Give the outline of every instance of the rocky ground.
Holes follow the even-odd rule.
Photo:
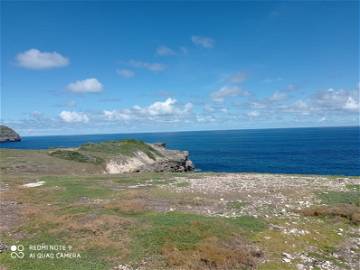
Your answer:
[[[58,241],[70,243],[86,255],[92,252],[83,245],[107,251],[109,255],[95,256],[98,264],[92,268],[88,268],[90,260],[53,264],[53,269],[97,269],[124,269],[128,270],[173,269],[320,269],[328,270],[359,269],[359,221],[356,216],[359,212],[359,197],[360,177],[343,177],[255,174],[158,173],[154,174],[136,174],[112,176],[101,176],[41,177],[34,181],[34,175],[10,176],[3,178],[1,186],[0,231],[2,236],[0,260],[3,269],[49,269],[48,261],[37,262],[24,260],[17,264],[7,258],[10,244],[49,241],[54,237]],[[303,212],[316,207],[331,208],[335,205],[345,212],[351,207],[351,213],[318,211],[315,215]],[[193,246],[184,249],[188,242],[195,241]],[[111,248],[117,248],[119,253],[113,252]],[[68,238],[79,239],[74,242]]]
[[[360,178],[314,176],[259,174],[220,174],[194,178],[188,177],[178,177],[177,182],[163,187],[179,193],[186,192],[200,194],[219,199],[208,205],[191,209],[198,213],[212,216],[233,217],[247,215],[264,218],[269,221],[269,228],[288,236],[299,237],[320,232],[303,228],[306,223],[302,210],[310,208],[315,205],[324,205],[317,194],[324,192],[347,192],[351,186],[359,188]],[[345,240],[337,250],[332,251],[331,256],[335,259],[341,258],[345,265],[339,265],[332,259],[320,259],[311,255],[314,251],[314,246],[309,246],[297,253],[282,252],[282,261],[286,263],[297,261],[296,269],[359,269],[360,257],[360,235],[359,226],[346,229],[339,227],[336,233],[340,236],[344,236]],[[284,220],[282,226],[271,222],[277,220]],[[360,197],[357,193],[357,199],[360,204]],[[185,210],[184,208],[171,210]],[[360,223],[359,218],[356,224]],[[356,213],[360,213],[358,208]],[[280,239],[272,239],[276,241]]]

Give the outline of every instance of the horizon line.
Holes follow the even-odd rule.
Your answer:
[[[197,132],[208,132],[225,131],[258,130],[262,130],[283,129],[295,129],[316,128],[352,128],[350,127],[356,128],[356,127],[360,128],[360,125],[347,125],[343,126],[314,126],[292,127],[282,127],[260,128],[245,128],[223,129],[216,129],[192,130],[188,130],[166,131],[158,131],[136,132],[124,132],[102,133],[97,133],[75,134],[62,134],[40,135],[25,135],[20,137],[40,137],[61,136],[80,136],[101,135],[107,135],[128,134],[144,134],[165,133],[176,133]]]

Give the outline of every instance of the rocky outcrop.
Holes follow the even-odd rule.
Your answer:
[[[106,164],[106,172],[110,174],[133,172],[183,172],[190,171],[194,170],[194,166],[191,160],[189,160],[189,153],[186,151],[172,150],[166,149],[166,145],[163,143],[158,143],[156,144],[147,144],[154,150],[155,155],[150,156],[140,150],[135,153],[132,157],[125,157],[121,155],[111,158]]]
[[[21,141],[21,137],[12,129],[4,125],[0,125],[0,143],[3,142],[12,142]]]
[[[164,143],[149,144],[142,141],[134,140],[124,140],[120,141],[107,141],[99,143],[89,143],[81,145],[77,148],[71,148],[53,149],[48,151],[48,155],[57,158],[79,163],[87,163],[102,169],[105,173],[112,174],[138,172],[185,172],[194,170],[194,166],[191,160],[189,160],[189,154],[187,151],[171,150],[167,149]]]

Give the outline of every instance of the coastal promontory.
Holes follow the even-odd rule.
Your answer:
[[[4,125],[0,125],[0,142],[12,142],[21,141],[21,138],[18,133],[17,133],[12,129]]]

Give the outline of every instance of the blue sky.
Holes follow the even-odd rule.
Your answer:
[[[224,129],[359,125],[359,1],[316,1],[190,2],[40,2],[2,2],[2,59],[1,121],[25,135],[109,133]]]

